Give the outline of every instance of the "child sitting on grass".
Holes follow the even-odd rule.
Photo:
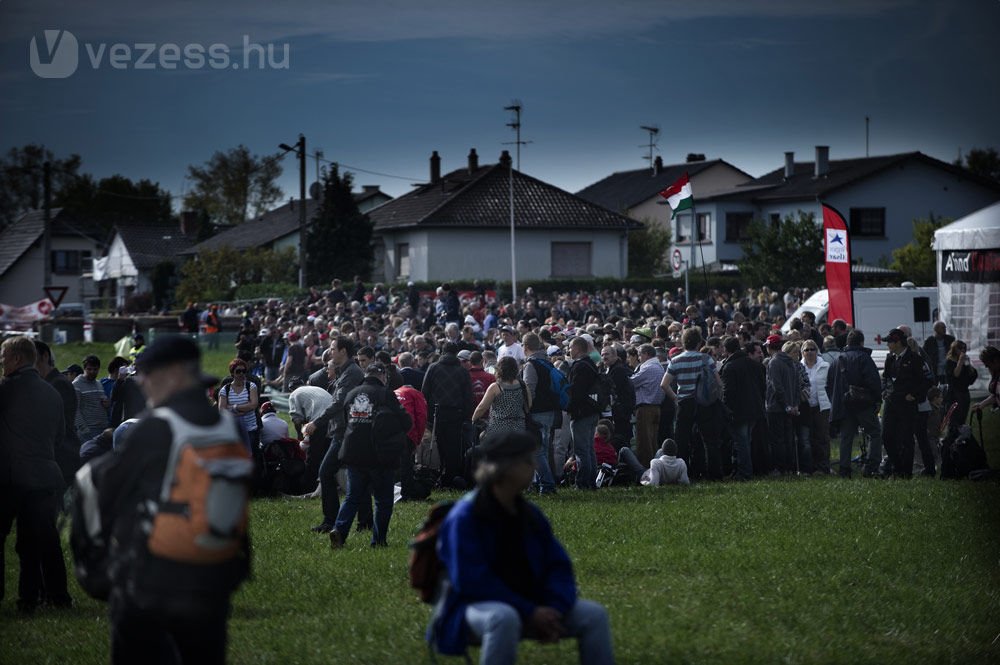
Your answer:
[[[655,486],[674,484],[686,485],[690,484],[686,462],[682,459],[677,457],[677,445],[673,439],[668,438],[664,440],[660,449],[650,464],[650,469],[644,473],[640,484]]]

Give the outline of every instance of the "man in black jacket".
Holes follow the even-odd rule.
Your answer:
[[[589,355],[589,343],[582,337],[574,337],[570,344],[570,356],[573,362],[570,369],[569,382],[570,401],[567,411],[570,417],[570,426],[574,453],[577,459],[577,469],[576,488],[592,490],[596,488],[596,456],[594,448],[594,435],[601,410],[595,396],[599,377],[598,369]]]
[[[70,380],[56,368],[53,353],[46,343],[35,340],[34,344],[36,351],[35,367],[39,375],[56,390],[62,401],[61,407],[63,413],[64,431],[60,442],[55,451],[55,459],[62,473],[65,487],[72,485],[74,475],[80,464],[80,442],[74,425],[77,408],[77,394]]]
[[[601,358],[607,374],[614,387],[611,410],[614,427],[612,442],[616,450],[630,446],[632,435],[632,416],[636,409],[636,391],[629,377],[630,373],[616,346],[605,346],[601,351]]]
[[[934,335],[926,339],[923,345],[923,349],[929,364],[939,383],[947,383],[945,365],[946,357],[951,345],[955,341],[955,337],[947,333],[946,324],[942,321],[937,321],[933,327]]]
[[[18,524],[16,549],[20,564],[18,609],[27,612],[33,611],[41,600],[56,606],[69,606],[72,602],[67,592],[66,571],[56,525],[56,518],[64,480],[54,457],[65,431],[63,403],[55,389],[40,377],[35,365],[36,353],[34,343],[25,336],[7,338],[0,346],[0,357],[4,378],[0,386],[0,574],[4,571],[5,540],[16,518]],[[4,594],[4,582],[0,578],[0,600]]]
[[[463,461],[465,444],[464,433],[473,412],[471,379],[469,373],[461,364],[457,357],[458,349],[456,344],[448,342],[444,345],[441,357],[427,369],[421,389],[428,406],[428,422],[434,433],[443,466],[442,485],[463,488],[472,479],[464,477]]]
[[[354,346],[352,340],[346,337],[340,336],[334,340],[331,346],[332,363],[336,366],[336,378],[330,386],[329,391],[333,397],[333,403],[321,416],[303,427],[303,434],[310,437],[328,438],[330,442],[319,468],[319,476],[323,517],[322,522],[311,529],[318,533],[328,533],[333,529],[340,507],[337,485],[336,475],[340,468],[339,453],[347,425],[344,408],[347,394],[363,381],[363,372],[354,359]]]
[[[200,373],[200,347],[190,338],[177,336],[159,336],[136,362],[139,378],[152,410],[126,431],[118,452],[106,454],[85,467],[96,489],[104,529],[111,534],[111,572],[110,610],[112,663],[132,663],[165,658],[172,663],[225,663],[230,596],[249,573],[250,548],[244,532],[240,549],[234,556],[212,563],[190,564],[158,556],[149,551],[149,517],[143,507],[161,500],[164,477],[173,457],[175,425],[165,417],[166,413],[197,432],[216,432],[227,441],[242,441],[234,420],[214,408],[206,398],[205,387],[209,380]]]
[[[375,505],[371,546],[387,546],[387,532],[393,509],[394,489],[394,472],[398,466],[407,433],[413,423],[410,416],[399,403],[393,391],[385,387],[386,369],[381,362],[373,362],[366,368],[364,381],[348,393],[344,401],[346,429],[341,449],[341,460],[347,466],[348,484],[345,498],[336,518],[335,526],[330,532],[331,546],[336,549],[342,547],[360,507],[372,495]],[[376,415],[380,409],[387,411],[386,418],[390,423],[389,431],[375,429],[376,423],[381,421]]]
[[[746,352],[740,349],[738,338],[730,337],[725,340],[725,351],[729,354],[720,371],[723,393],[723,402],[727,409],[730,419],[730,431],[732,435],[737,460],[735,477],[739,480],[750,480],[753,475],[753,469],[751,445],[751,431],[764,412],[764,400],[766,380],[763,366],[750,358]]]
[[[885,336],[891,354],[887,357],[883,375],[883,392],[885,399],[885,407],[883,415],[883,426],[885,446],[892,464],[894,477],[912,478],[914,439],[914,426],[917,420],[917,405],[925,399],[931,383],[924,371],[924,360],[908,347],[906,334],[901,329],[893,329]]]
[[[828,370],[826,390],[831,400],[830,421],[840,425],[840,446],[839,475],[843,478],[851,478],[851,460],[854,438],[859,427],[870,437],[867,462],[863,475],[873,476],[878,474],[882,448],[882,429],[877,416],[877,406],[880,400],[881,386],[877,368],[871,357],[871,350],[864,347],[864,334],[856,329],[847,334],[846,346]]]

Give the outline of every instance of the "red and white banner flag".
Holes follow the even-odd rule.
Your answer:
[[[838,211],[828,205],[822,204],[825,259],[825,272],[828,294],[829,307],[827,320],[830,324],[837,319],[842,319],[850,325],[854,326],[853,294],[851,278],[851,265],[849,235],[845,221]]]
[[[24,306],[16,307],[4,304],[0,304],[0,323],[19,325],[29,324],[35,321],[43,320],[48,318],[54,308],[52,302],[46,298]]]

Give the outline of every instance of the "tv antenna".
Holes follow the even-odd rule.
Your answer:
[[[657,143],[660,130],[657,125],[644,125],[639,128],[649,133],[649,140],[647,145],[640,145],[639,147],[647,148],[647,154],[641,158],[648,161],[651,172],[654,172],[654,149],[657,153],[658,151]]]
[[[516,169],[520,172],[520,149],[521,145],[526,145],[534,141],[522,141],[520,136],[521,122],[521,113],[523,106],[520,100],[514,99],[509,105],[504,107],[504,110],[513,112],[514,116],[512,121],[505,124],[516,132],[516,138],[514,142],[506,142],[502,145],[510,145],[512,144],[516,146]]]

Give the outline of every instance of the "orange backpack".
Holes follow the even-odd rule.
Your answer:
[[[202,427],[188,422],[171,409],[163,407],[153,410],[153,415],[167,422],[171,428],[173,439],[160,494],[155,506],[148,506],[151,520],[147,527],[149,551],[155,556],[182,563],[200,565],[223,563],[236,557],[244,546],[247,530],[250,489],[254,465],[233,418],[225,413],[217,425]]]

